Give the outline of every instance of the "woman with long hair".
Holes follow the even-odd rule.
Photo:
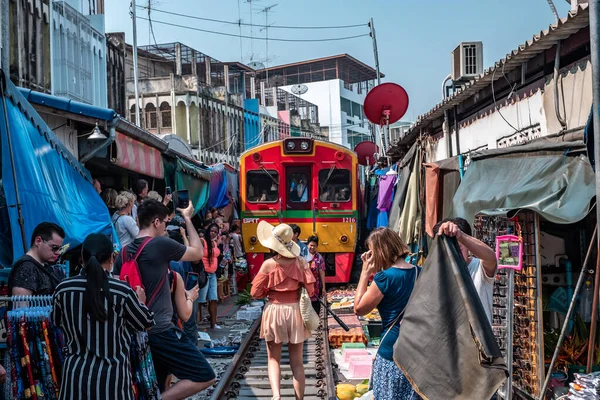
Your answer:
[[[314,278],[304,259],[300,255],[300,247],[293,241],[294,233],[290,225],[282,224],[275,227],[262,220],[258,225],[257,232],[258,239],[262,245],[278,254],[274,257],[269,259],[264,262],[252,283],[251,295],[255,298],[269,298],[263,310],[260,337],[266,341],[268,356],[268,374],[274,400],[281,400],[280,385],[281,376],[280,369],[281,354],[283,342],[287,344],[296,399],[304,399],[305,379],[303,360],[303,343],[311,336],[311,332],[305,328],[299,306],[299,287],[305,287],[311,296],[314,292]]]
[[[114,214],[117,210],[116,203],[116,201],[118,194],[116,190],[112,188],[108,188],[101,192],[101,197],[104,202],[109,210],[110,215]]]
[[[207,238],[203,239],[204,250],[203,263],[208,276],[207,284],[199,291],[199,301],[201,304],[198,308],[198,314],[201,321],[201,313],[202,305],[208,303],[208,310],[210,317],[210,329],[222,329],[217,323],[217,306],[218,296],[217,285],[218,283],[216,274],[218,266],[218,259],[220,255],[220,251],[218,245],[220,229],[216,223],[211,223],[207,229]]]
[[[373,373],[371,381],[375,400],[413,400],[420,399],[419,395],[415,392],[407,378],[393,360],[393,347],[399,336],[402,318],[420,270],[421,269],[404,261],[410,252],[408,247],[397,233],[387,228],[377,228],[368,236],[366,243],[368,250],[361,256],[363,267],[355,296],[354,309],[356,314],[360,316],[366,315],[376,307],[379,311],[383,326],[382,339],[373,366]],[[373,283],[368,287],[368,281],[373,276]]]
[[[109,276],[115,257],[112,241],[107,236],[100,234],[91,234],[85,240],[82,246],[82,257],[84,266],[80,275],[63,281],[58,286],[54,295],[52,315],[53,322],[63,330],[67,345],[67,349],[61,378],[60,399],[134,399],[130,364],[131,336],[133,332],[146,330],[153,325],[152,313],[143,304],[145,297],[144,289],[138,288],[135,293],[127,284]]]

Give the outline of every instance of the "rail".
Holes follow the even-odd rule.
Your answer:
[[[267,357],[266,346],[259,338],[259,333],[261,318],[259,317],[251,326],[240,347],[215,389],[211,396],[211,400],[262,398],[272,398],[267,372]],[[305,399],[336,400],[335,384],[329,346],[326,309],[322,307],[321,323],[314,335],[304,343],[304,351],[303,358],[305,366],[306,380]],[[281,394],[282,399],[295,398],[292,383],[292,374],[289,365],[288,355],[283,350],[281,365],[282,369]]]

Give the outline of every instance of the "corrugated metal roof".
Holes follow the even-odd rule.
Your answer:
[[[558,23],[550,25],[548,29],[542,31],[497,62],[491,67],[487,69],[480,75],[467,82],[463,88],[437,105],[425,114],[420,115],[414,125],[404,138],[412,137],[414,133],[425,127],[432,121],[442,116],[445,110],[448,110],[461,103],[489,85],[493,79],[497,80],[502,78],[502,73],[496,73],[501,69],[505,74],[521,66],[521,64],[552,47],[559,41],[567,38],[581,29],[589,25],[589,12],[587,3],[578,6],[576,12],[570,12],[566,18],[560,19]]]

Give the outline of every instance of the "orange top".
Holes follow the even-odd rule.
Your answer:
[[[252,297],[257,298],[263,298],[268,296],[269,301],[275,303],[294,303],[299,301],[299,287],[305,286],[310,296],[314,293],[314,287],[315,279],[309,268],[303,269],[299,261],[288,265],[283,265],[272,259],[265,262],[274,262],[275,266],[273,270],[267,274],[260,272],[253,278],[251,293]]]
[[[203,256],[202,261],[204,265],[205,271],[208,273],[214,273],[217,271],[218,263],[218,258],[220,255],[220,250],[214,241],[213,246],[214,244],[212,257],[209,261],[208,256],[208,245],[206,240],[202,238],[203,244]]]

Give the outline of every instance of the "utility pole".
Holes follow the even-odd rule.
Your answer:
[[[261,12],[265,14],[265,29],[266,50],[265,65],[266,73],[266,77],[267,83],[269,78],[268,74],[269,74],[268,70],[269,50],[268,30],[269,28],[268,19],[268,15],[271,10],[279,4],[273,4],[273,5],[265,7]],[[276,98],[275,101],[276,103]]]
[[[373,49],[376,69],[377,85],[381,84],[381,80],[379,64],[376,35],[373,18],[370,18],[369,22],[370,34],[372,38]],[[386,149],[384,141],[384,137],[387,133],[387,124],[383,126],[383,135],[380,130],[378,139],[381,150],[385,155]],[[377,133],[377,127],[376,130]]]
[[[135,0],[131,0],[132,15],[133,29],[133,54],[134,76],[134,85],[135,101],[136,123],[137,126],[141,127],[140,114],[139,100],[138,77],[138,65],[137,42],[137,32],[136,9],[136,4]]]
[[[251,52],[250,61],[253,61],[254,57],[253,44],[253,36],[254,30],[252,14],[253,14],[252,3],[255,0],[247,0],[245,1],[249,4],[250,20],[250,35],[251,39],[250,40],[250,44]]]
[[[599,46],[600,34],[600,14],[600,0],[589,0],[590,41],[591,60],[592,68],[592,83],[593,105],[592,111],[594,131],[594,153],[596,184],[596,195],[599,199],[600,189],[600,176],[599,172],[600,164],[600,74],[600,50]],[[590,373],[592,368],[593,354],[593,349],[595,348],[596,320],[596,314],[592,314],[592,325],[590,329],[590,338],[591,342],[588,347],[588,355],[587,372]],[[595,288],[592,311],[597,313],[598,305],[598,290],[600,271],[600,252],[596,266]],[[596,206],[597,224],[600,223],[600,208]],[[600,251],[600,239],[598,241],[598,250]]]

